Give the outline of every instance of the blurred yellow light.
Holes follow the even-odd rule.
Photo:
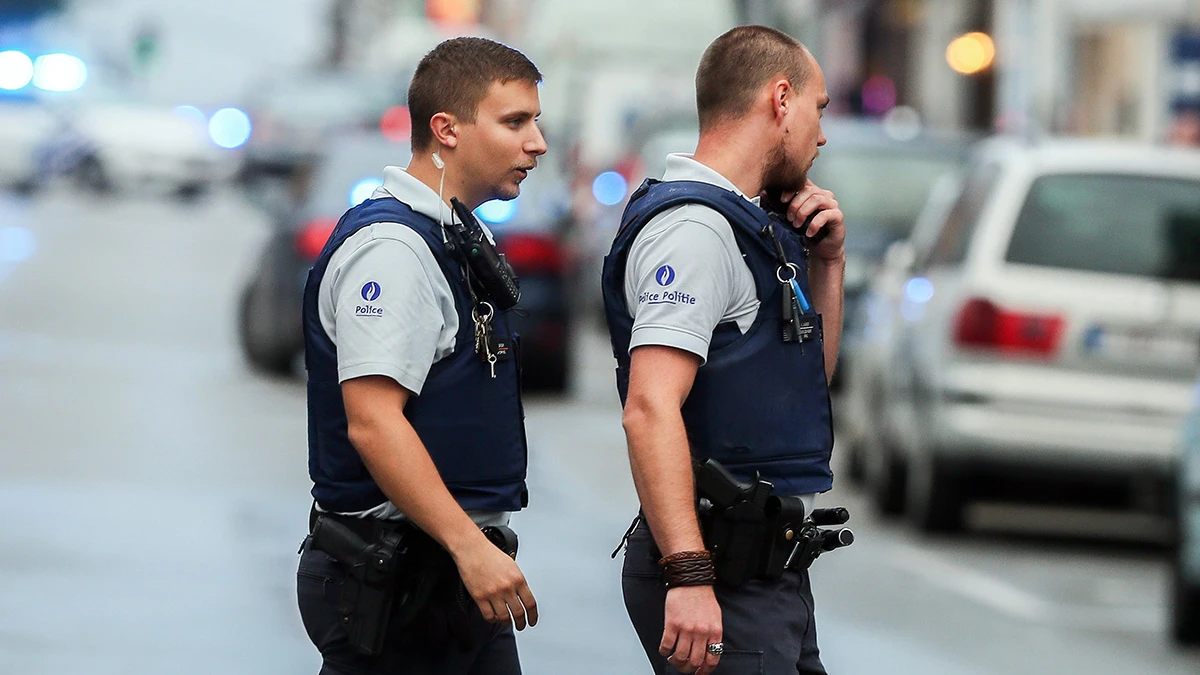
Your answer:
[[[961,74],[968,75],[974,74],[986,69],[993,63],[995,56],[995,45],[990,36],[981,32],[971,32],[958,37],[949,44],[946,51],[946,59],[952,69]]]

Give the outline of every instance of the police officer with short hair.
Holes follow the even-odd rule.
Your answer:
[[[710,545],[693,471],[694,462],[715,459],[740,482],[770,481],[775,493],[810,513],[815,495],[831,488],[832,425],[827,382],[837,355],[843,302],[844,218],[833,195],[808,181],[807,173],[822,146],[821,115],[829,100],[821,70],[808,50],[793,38],[764,26],[740,26],[715,39],[702,57],[696,78],[700,139],[694,155],[670,154],[662,181],[648,180],[632,197],[602,274],[606,314],[618,367],[617,374],[633,476],[643,510],[627,539],[622,585],[627,608],[655,672],[709,673],[720,663],[722,673],[825,673],[818,652],[807,566],[794,555],[775,559],[779,574],[734,585],[717,581],[723,571],[712,562],[722,551]]]
[[[298,569],[298,599],[306,630],[323,657],[322,673],[461,673],[507,675],[520,672],[513,630],[537,623],[537,604],[516,561],[508,516],[526,505],[526,446],[516,353],[502,304],[477,283],[479,271],[450,234],[451,227],[480,228],[468,211],[490,199],[513,199],[547,146],[538,126],[540,72],[521,52],[483,38],[459,38],[442,42],[420,61],[409,88],[413,156],[408,168],[386,167],[382,188],[343,216],[309,274],[303,306],[308,378],[309,464],[315,502]]]

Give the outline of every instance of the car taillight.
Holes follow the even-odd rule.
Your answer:
[[[1052,356],[1058,347],[1065,322],[1062,316],[1018,312],[1002,308],[987,299],[973,298],[966,301],[959,311],[955,326],[954,339],[958,346],[967,348],[988,349],[1014,355]]]
[[[545,273],[560,274],[563,266],[563,252],[561,246],[551,238],[527,234],[509,234],[498,240],[497,245],[498,251],[504,254],[518,276],[534,273]]]
[[[319,218],[308,222],[297,232],[295,241],[297,249],[301,255],[310,260],[317,258],[337,224],[337,220]]]

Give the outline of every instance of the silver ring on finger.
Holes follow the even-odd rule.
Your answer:
[[[724,650],[723,642],[717,642],[715,643],[708,644],[706,649],[708,653],[718,656],[722,655]]]

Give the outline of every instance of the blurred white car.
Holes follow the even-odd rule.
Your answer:
[[[863,307],[863,353],[876,353],[851,364],[847,380],[848,439],[861,455],[872,490],[882,506],[903,504],[915,524],[928,531],[960,528],[965,502],[981,497],[1011,496],[1012,488],[1032,489],[1030,497],[1055,500],[1097,499],[1100,506],[1165,511],[1174,462],[1174,435],[1190,401],[1191,382],[1200,363],[1200,154],[1157,147],[1061,140],[1031,143],[997,140],[985,144],[951,200],[944,188],[936,192],[910,242],[893,245]]]
[[[186,197],[199,195],[216,183],[230,177],[235,168],[233,156],[216,146],[199,120],[178,114],[171,109],[127,103],[84,103],[73,109],[58,112],[63,122],[41,153],[42,164],[50,174],[68,173],[75,176],[86,186],[99,191],[117,190],[122,191],[147,186],[165,189]]]
[[[0,102],[0,187],[27,191],[35,186],[39,175],[38,151],[46,142],[56,127],[56,123],[52,114],[40,104],[28,100],[11,99]]]

